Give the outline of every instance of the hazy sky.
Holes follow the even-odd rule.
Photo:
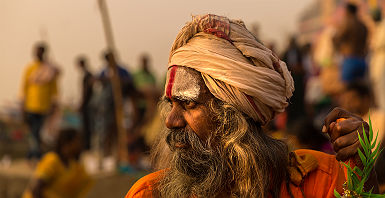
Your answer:
[[[60,80],[61,100],[65,102],[76,102],[79,95],[80,75],[74,65],[74,58],[81,54],[87,55],[90,61],[92,71],[97,72],[102,68],[101,53],[105,46],[104,34],[101,23],[97,0],[0,0],[0,91],[0,104],[17,100],[19,94],[21,77],[25,66],[32,61],[32,46],[38,41],[43,40],[47,41],[50,47],[50,58],[60,66],[63,72]],[[191,19],[191,15],[212,13],[243,20],[248,27],[255,22],[259,23],[262,37],[266,40],[274,40],[283,45],[288,35],[295,31],[298,16],[313,0],[194,0],[190,1],[180,0],[107,0],[112,22],[113,30],[120,61],[133,71],[137,68],[139,55],[144,52],[148,52],[152,57],[152,66],[158,76],[162,76],[166,68],[169,50],[174,39],[180,28]]]

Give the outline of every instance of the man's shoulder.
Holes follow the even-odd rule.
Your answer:
[[[310,155],[314,157],[317,160],[318,164],[317,170],[319,170],[328,174],[332,174],[334,168],[337,166],[339,167],[339,164],[335,157],[335,155],[332,155],[318,151],[306,149],[301,149],[293,151],[298,155],[301,156]]]
[[[160,171],[155,172],[147,175],[138,180],[131,188],[126,195],[125,198],[144,197],[152,197],[152,195],[154,188],[155,183],[157,182],[164,172],[164,170],[160,170]]]
[[[345,181],[344,171],[341,167],[338,161],[336,160],[334,155],[332,155],[317,151],[304,149],[294,151],[296,160],[300,162],[297,166],[295,170],[303,174],[299,174],[294,171],[290,172],[290,177],[291,181],[294,185],[291,186],[291,191],[295,197],[302,197],[303,194],[307,197],[334,197],[334,189],[341,193],[343,192],[342,186]],[[282,197],[288,197],[284,189]]]

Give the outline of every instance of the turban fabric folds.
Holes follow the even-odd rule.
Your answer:
[[[277,112],[283,112],[285,108],[288,104],[287,100],[291,97],[294,90],[293,80],[284,62],[280,61],[278,57],[270,50],[261,44],[246,28],[242,21],[230,20],[228,18],[214,15],[206,15],[202,16],[195,16],[192,21],[185,25],[179,33],[172,47],[169,58],[169,69],[174,65],[188,67],[196,70],[200,72],[204,80],[207,87],[214,96],[219,99],[233,105],[253,119],[263,125],[272,119]]]

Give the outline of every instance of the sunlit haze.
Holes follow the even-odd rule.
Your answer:
[[[14,102],[18,99],[22,72],[26,65],[32,61],[32,46],[38,41],[46,41],[49,45],[49,53],[50,59],[57,63],[63,71],[60,80],[61,100],[66,103],[77,103],[80,90],[80,75],[74,64],[74,59],[80,54],[84,54],[89,58],[92,71],[99,72],[102,67],[101,53],[105,47],[105,42],[97,0],[0,0],[0,62],[1,68],[0,77],[1,81],[0,104]],[[170,47],[180,28],[191,19],[191,15],[213,13],[243,20],[249,28],[253,23],[258,23],[260,28],[260,35],[263,41],[276,41],[282,49],[288,36],[295,31],[299,14],[314,0],[239,0],[235,1],[225,0],[196,0],[192,1],[174,0],[161,1],[157,0],[111,0],[107,2],[109,8],[118,55],[119,61],[133,71],[137,68],[139,55],[145,51],[152,56],[152,68],[158,76],[158,81],[162,79],[165,71]]]

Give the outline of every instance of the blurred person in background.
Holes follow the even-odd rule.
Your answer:
[[[383,112],[385,111],[385,22],[384,18],[385,10],[385,1],[382,1],[379,8],[374,14],[373,19],[375,23],[375,28],[373,36],[371,42],[371,53],[369,69],[370,79],[371,84],[373,91],[375,102],[379,110]],[[375,165],[375,169],[377,173],[378,180],[380,193],[385,193],[385,152],[383,151],[379,156],[377,160]],[[379,139],[381,143],[381,148],[385,148],[385,138],[383,128],[378,131],[382,134],[382,140],[380,137]],[[372,110],[370,113],[372,121]],[[376,127],[375,123],[373,127]]]
[[[289,42],[288,47],[284,50],[282,58],[285,63],[286,63],[289,70],[292,71],[301,70],[302,65],[302,56],[301,49],[297,41],[297,37],[295,36],[291,36],[289,40]]]
[[[80,70],[81,71],[83,76],[82,75],[81,101],[79,109],[80,112],[82,117],[82,127],[83,131],[84,149],[88,151],[91,147],[91,137],[92,133],[91,126],[91,119],[92,115],[91,113],[90,104],[93,93],[93,87],[94,79],[93,74],[89,71],[87,58],[83,56],[81,56],[77,58],[76,62],[77,66]]]
[[[307,43],[303,45],[301,49],[302,57],[302,63],[305,74],[305,82],[307,82],[310,78],[318,75],[319,73],[319,68],[316,67],[313,60],[312,44],[311,43]]]
[[[70,128],[59,130],[59,133],[55,150],[45,154],[38,164],[30,184],[25,191],[22,198],[82,198],[86,196],[92,185],[92,181],[82,165],[80,164],[79,159],[82,149],[82,143],[81,136],[77,130]]]
[[[130,72],[124,67],[118,63],[117,62],[116,54],[112,54],[112,53],[108,51],[104,53],[103,52],[104,68],[100,73],[99,78],[105,88],[110,87],[110,89],[112,93],[111,82],[112,72],[113,68],[110,65],[110,59],[113,58],[115,59],[118,74],[120,81],[121,86],[122,96],[125,97],[132,91],[133,85],[133,78]]]
[[[141,91],[142,96],[138,103],[139,117],[138,123],[139,122],[145,121],[146,116],[148,116],[148,110],[153,110],[155,106],[151,104],[154,99],[152,96],[156,90],[156,81],[155,77],[150,70],[150,58],[148,54],[142,54],[140,58],[141,62],[140,69],[134,73],[133,78],[134,76],[134,84],[136,88],[140,93]],[[155,99],[155,105],[157,100],[158,99]]]
[[[340,72],[341,78],[344,83],[349,83],[354,81],[359,80],[365,79],[367,70],[367,65],[365,59],[368,50],[367,46],[368,30],[364,23],[361,20],[358,15],[358,8],[355,4],[351,3],[347,3],[345,7],[345,14],[342,23],[337,29],[334,38],[333,38],[335,46],[339,53],[343,58]]]
[[[22,86],[22,109],[24,113],[24,119],[29,128],[31,136],[30,141],[30,149],[28,155],[28,159],[40,159],[42,152],[41,130],[47,116],[53,113],[57,106],[58,89],[57,84],[59,73],[59,69],[47,61],[47,47],[45,43],[38,43],[34,49],[34,56],[35,60],[30,64],[27,67],[24,72]]]
[[[383,1],[382,6],[382,13],[378,11],[377,17],[374,18],[375,24],[375,30],[371,42],[371,53],[369,69],[370,79],[373,89],[375,100],[379,108],[385,111],[385,21],[383,18],[385,10],[385,1]]]
[[[294,81],[294,87],[295,91],[290,99],[291,105],[287,107],[288,119],[288,124],[294,123],[292,121],[305,116],[305,107],[304,103],[305,87],[305,71],[303,67],[303,58],[301,49],[297,41],[297,36],[292,36],[289,41],[289,44],[287,48],[283,53],[282,60],[286,63],[289,70],[290,71]]]
[[[378,144],[381,144],[381,140],[383,139],[385,131],[385,112],[375,106],[372,92],[368,84],[363,82],[353,82],[346,86],[342,92],[339,97],[339,106],[349,111],[358,115],[363,118],[367,122],[369,122],[369,114],[373,124],[373,128],[374,136],[375,137],[378,131]]]
[[[133,126],[129,129],[128,138],[128,147],[129,159],[130,165],[137,169],[141,169],[149,167],[149,166],[142,163],[143,154],[149,150],[148,145],[146,139],[148,139],[147,135],[149,126],[154,122],[153,119],[157,117],[157,106],[158,100],[160,96],[160,92],[156,85],[156,79],[154,75],[151,71],[150,57],[147,53],[143,53],[140,57],[140,64],[139,68],[133,75],[136,94],[132,101],[134,105],[135,114],[133,117]]]
[[[98,118],[97,119],[103,123],[100,130],[101,134],[100,140],[104,151],[103,151],[105,156],[109,156],[112,155],[115,149],[114,147],[117,143],[118,130],[116,120],[113,88],[112,85],[112,75],[113,69],[110,65],[111,58],[115,59],[118,75],[120,82],[121,90],[121,94],[123,98],[122,103],[127,98],[131,96],[135,93],[135,89],[133,85],[133,79],[131,73],[121,65],[117,63],[116,58],[112,53],[107,51],[103,55],[104,65],[105,65],[99,76],[99,81],[101,82],[102,88],[100,95],[100,98],[96,107],[98,110]]]

